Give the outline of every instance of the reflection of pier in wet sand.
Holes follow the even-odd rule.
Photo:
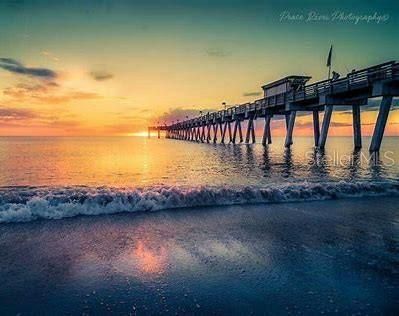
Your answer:
[[[354,147],[362,148],[360,107],[366,105],[369,98],[381,97],[382,98],[376,123],[370,147],[371,152],[379,151],[384,134],[386,124],[394,96],[399,96],[399,63],[391,61],[357,71],[353,71],[341,79],[334,80],[330,79],[306,85],[307,81],[312,77],[300,76],[289,76],[262,87],[264,91],[264,98],[252,102],[230,107],[226,109],[168,125],[150,126],[147,132],[156,131],[160,139],[161,131],[165,131],[167,138],[200,142],[215,143],[219,141],[223,143],[227,142],[235,144],[237,142],[255,143],[255,122],[257,118],[264,118],[264,130],[262,140],[263,145],[272,144],[272,119],[274,115],[286,115],[286,132],[285,147],[290,147],[293,143],[293,133],[297,112],[309,112],[313,114],[314,137],[315,147],[324,148],[326,144],[330,122],[334,107],[341,106],[352,106]],[[247,121],[247,128],[245,137],[243,137],[242,121]],[[321,128],[319,122],[319,114],[323,110],[324,116]]]

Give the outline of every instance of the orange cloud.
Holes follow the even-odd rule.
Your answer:
[[[60,104],[69,102],[77,100],[89,100],[102,98],[102,96],[96,93],[91,92],[77,91],[71,90],[63,92],[59,85],[54,82],[48,82],[46,83],[37,83],[31,84],[21,83],[16,85],[12,87],[8,87],[3,90],[3,95],[12,98],[13,101],[23,101],[36,102],[48,104]]]

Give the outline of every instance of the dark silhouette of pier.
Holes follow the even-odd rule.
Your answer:
[[[289,76],[263,86],[264,98],[252,102],[230,107],[226,109],[206,114],[169,125],[149,126],[147,132],[157,131],[160,139],[160,132],[165,130],[167,138],[199,142],[242,143],[244,139],[241,125],[242,121],[248,121],[245,137],[245,143],[255,143],[255,132],[254,121],[258,118],[264,118],[264,130],[262,140],[263,145],[272,144],[272,120],[275,115],[284,115],[286,119],[286,132],[285,147],[290,147],[293,143],[293,134],[297,112],[309,112],[313,114],[314,139],[315,147],[324,148],[326,144],[332,114],[335,107],[344,106],[352,106],[354,147],[362,148],[360,107],[367,105],[369,98],[382,97],[369,151],[374,152],[379,151],[383,137],[386,124],[391,107],[393,97],[399,96],[399,62],[391,61],[360,70],[351,72],[341,79],[329,79],[310,84],[306,84],[311,77],[303,76]],[[320,111],[324,111],[324,116],[320,129],[319,115]]]

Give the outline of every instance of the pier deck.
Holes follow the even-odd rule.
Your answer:
[[[303,111],[313,113],[315,147],[324,148],[326,143],[332,113],[335,106],[351,106],[353,115],[354,148],[361,148],[361,128],[360,107],[368,104],[369,98],[382,98],[370,148],[371,152],[379,151],[383,137],[386,123],[391,107],[393,97],[399,96],[399,63],[394,60],[384,63],[349,73],[345,77],[336,80],[328,79],[272,95],[247,103],[239,105],[169,125],[152,126],[148,128],[149,136],[151,131],[157,131],[160,138],[160,131],[165,131],[168,138],[201,142],[217,142],[219,136],[221,143],[229,142],[236,143],[238,134],[240,143],[244,141],[241,125],[241,121],[248,120],[245,143],[255,142],[255,134],[254,121],[258,118],[264,118],[265,122],[262,143],[266,145],[272,143],[271,123],[274,115],[285,115],[287,129],[285,147],[293,145],[293,133],[295,124],[296,112]],[[320,110],[325,112],[320,131],[319,116]]]

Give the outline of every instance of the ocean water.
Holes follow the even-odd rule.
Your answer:
[[[367,150],[369,139],[365,138],[363,152],[353,152],[351,138],[330,138],[325,152],[314,151],[311,138],[295,138],[295,145],[289,151],[283,148],[283,139],[276,138],[271,146],[265,149],[261,144],[245,145],[198,144],[183,141],[137,137],[115,138],[0,138],[0,294],[0,315],[158,315],[284,315],[346,314],[398,315],[399,297],[399,224],[398,138],[386,138],[379,156],[370,156]]]
[[[314,150],[312,137],[295,137],[292,149],[284,149],[284,138],[275,138],[269,147],[261,146],[259,139],[257,144],[205,144],[152,137],[66,137],[0,137],[0,222],[31,221],[37,219],[56,219],[81,215],[93,215],[126,212],[151,211],[189,207],[257,203],[270,203],[361,197],[377,195],[399,195],[399,137],[386,137],[379,155],[370,155],[367,149],[371,138],[363,137],[363,151],[354,151],[352,137],[330,137],[325,151]]]

